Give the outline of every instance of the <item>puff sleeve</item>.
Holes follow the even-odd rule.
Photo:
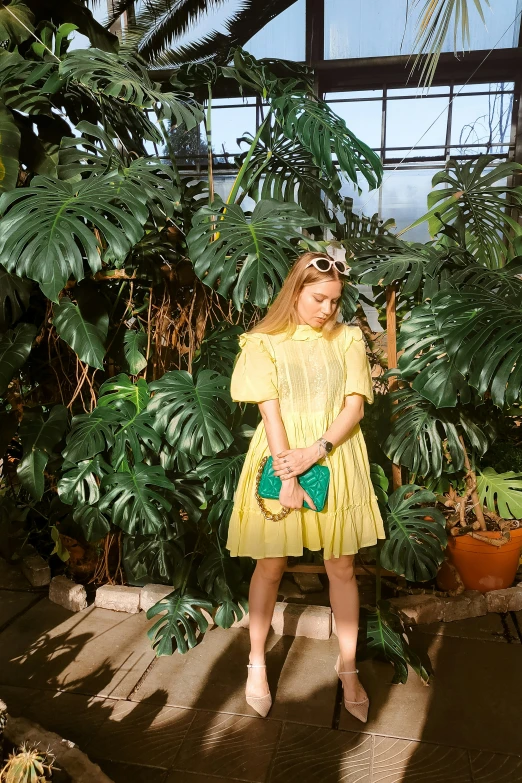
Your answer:
[[[278,398],[277,375],[275,360],[272,355],[272,351],[267,339],[263,333],[254,333],[239,334],[239,343],[241,350],[236,360],[232,374],[230,390],[232,399],[237,402],[248,402],[257,403]]]
[[[358,326],[346,326],[345,331],[345,388],[344,392],[345,396],[350,394],[357,393],[363,395],[368,403],[372,404],[374,400],[371,370],[368,358],[366,354],[366,346],[362,331]]]

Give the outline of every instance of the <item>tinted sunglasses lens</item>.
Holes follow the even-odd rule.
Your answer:
[[[321,258],[317,259],[315,259],[315,263],[317,267],[320,271],[326,271],[330,269],[330,263],[327,259]]]
[[[335,266],[337,270],[341,273],[346,273],[348,272],[348,268],[343,262],[339,261],[335,261]]]

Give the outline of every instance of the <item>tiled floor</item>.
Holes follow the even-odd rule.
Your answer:
[[[412,636],[416,648],[435,671],[430,687],[423,685],[412,670],[406,685],[392,685],[392,668],[381,661],[360,662],[361,678],[371,698],[368,724],[360,724],[345,711],[333,666],[337,653],[337,638],[326,641],[270,635],[268,642],[268,673],[274,704],[268,719],[262,719],[244,702],[244,685],[249,643],[247,630],[213,628],[189,654],[155,659],[144,632],[148,624],[144,615],[126,615],[92,607],[75,616],[35,594],[0,589],[0,694],[13,714],[21,713],[78,744],[117,783],[222,783],[236,781],[259,783],[522,783],[522,734],[520,726],[522,683],[522,617],[492,615],[459,622],[419,627]]]

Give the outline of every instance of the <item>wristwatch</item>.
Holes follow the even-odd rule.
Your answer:
[[[327,455],[331,452],[333,448],[333,444],[322,437],[318,439],[318,442],[322,444],[324,447]]]

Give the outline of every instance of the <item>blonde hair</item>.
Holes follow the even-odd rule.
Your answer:
[[[343,277],[333,265],[328,272],[321,272],[313,266],[305,268],[308,263],[315,258],[325,257],[333,260],[327,253],[307,252],[298,257],[284,281],[280,291],[266,314],[248,333],[261,332],[268,334],[278,334],[287,330],[291,336],[299,322],[297,312],[297,300],[304,286],[318,282],[329,280],[337,281],[344,285]],[[335,308],[322,327],[322,333],[328,339],[332,338],[343,325],[336,321],[340,306],[340,298]]]

